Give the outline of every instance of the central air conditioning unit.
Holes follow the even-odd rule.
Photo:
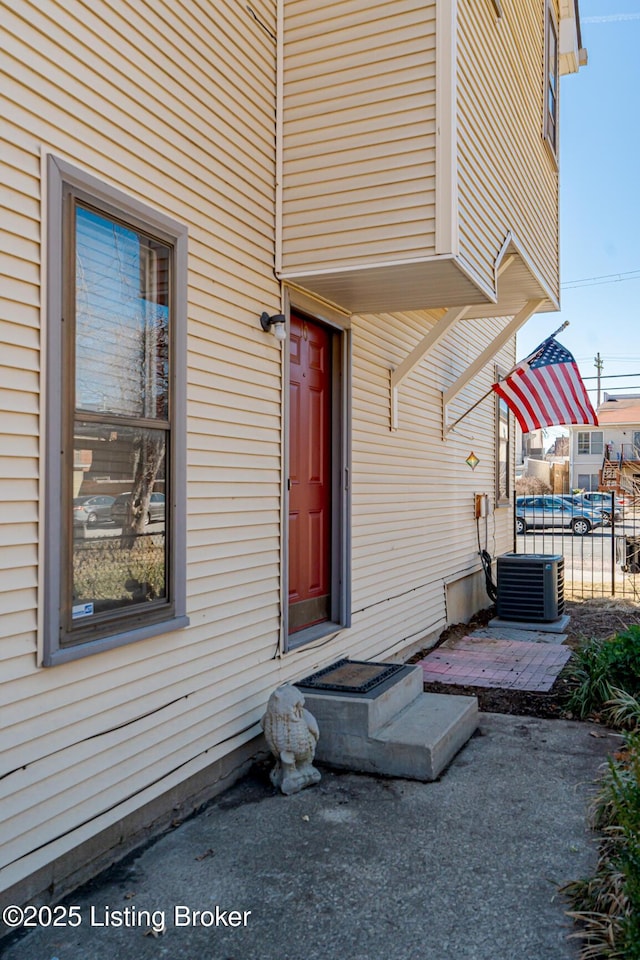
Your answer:
[[[521,554],[508,553],[497,558],[497,614],[499,618],[516,621],[549,622],[559,619],[564,614],[564,559],[563,555]]]

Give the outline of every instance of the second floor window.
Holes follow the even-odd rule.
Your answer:
[[[578,434],[578,447],[577,451],[579,455],[603,455],[603,435],[602,431],[580,431]]]
[[[544,136],[553,153],[557,158],[558,148],[558,101],[559,63],[557,29],[550,5],[548,4],[546,18],[545,61],[545,94],[544,117]]]

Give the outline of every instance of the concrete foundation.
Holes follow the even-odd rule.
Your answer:
[[[447,624],[468,623],[477,612],[487,608],[491,605],[486,590],[485,577],[483,571],[478,571],[445,583],[445,589]]]

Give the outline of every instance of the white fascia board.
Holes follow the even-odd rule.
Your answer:
[[[560,75],[565,75],[571,73],[577,73],[581,65],[586,65],[586,50],[581,49],[579,31],[579,16],[577,0],[560,0],[559,13],[560,13],[559,34]]]

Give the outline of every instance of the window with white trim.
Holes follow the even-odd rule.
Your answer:
[[[599,475],[597,474],[578,474],[578,488],[587,492],[597,491],[599,487]]]
[[[604,447],[603,442],[603,431],[579,431],[577,438],[577,451],[578,455],[602,455]]]
[[[48,249],[49,255],[47,442],[45,664],[50,665],[186,625],[184,528],[185,522],[185,428],[186,228],[60,160],[50,157],[48,169],[49,211]]]

